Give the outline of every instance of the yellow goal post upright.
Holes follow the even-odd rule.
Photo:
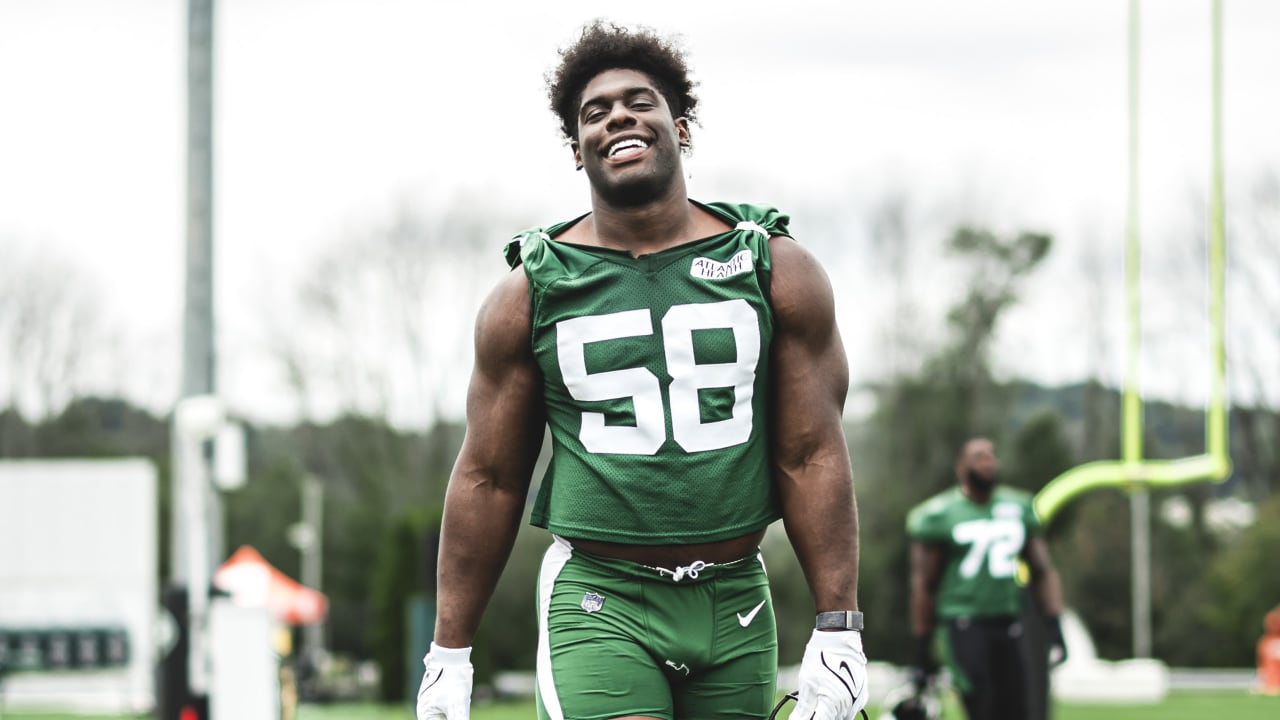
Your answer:
[[[1126,309],[1127,327],[1126,368],[1121,429],[1122,459],[1091,462],[1070,469],[1046,484],[1034,497],[1035,510],[1046,524],[1067,502],[1088,491],[1103,488],[1119,488],[1129,491],[1134,502],[1135,612],[1135,657],[1150,655],[1149,613],[1139,605],[1149,604],[1149,578],[1137,578],[1148,537],[1137,529],[1147,524],[1147,492],[1151,489],[1204,481],[1225,481],[1231,472],[1228,442],[1225,340],[1225,222],[1223,188],[1222,111],[1222,0],[1212,0],[1211,46],[1212,62],[1211,181],[1209,204],[1208,282],[1209,349],[1211,354],[1209,397],[1206,409],[1205,454],[1170,460],[1154,460],[1142,458],[1143,418],[1139,384],[1141,332],[1140,301],[1140,243],[1138,227],[1138,0],[1130,0],[1128,47],[1128,155],[1129,173],[1126,233]]]

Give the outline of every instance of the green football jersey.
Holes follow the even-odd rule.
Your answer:
[[[932,497],[911,510],[907,519],[908,534],[913,540],[942,546],[944,570],[937,596],[936,613],[940,618],[1005,616],[1019,614],[1022,609],[1022,594],[1017,578],[1019,557],[1029,537],[1040,530],[1040,522],[1034,511],[1030,494],[998,484],[989,503],[974,503],[957,486]]]
[[[715,203],[699,206],[724,220],[732,230],[636,258],[630,252],[558,242],[555,238],[583,218],[520,234],[507,247],[508,262],[522,265],[530,283],[533,353],[543,376],[546,411],[552,439],[552,456],[531,513],[531,523],[563,536],[633,544],[691,544],[734,538],[764,527],[781,516],[770,473],[767,424],[769,353],[774,321],[768,297],[770,271],[769,236],[787,234],[788,217],[771,208]]]

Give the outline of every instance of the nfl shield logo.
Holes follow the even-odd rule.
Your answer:
[[[605,597],[591,592],[586,592],[581,602],[581,606],[586,612],[590,613],[599,611],[602,607]]]

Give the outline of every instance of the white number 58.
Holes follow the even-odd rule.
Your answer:
[[[687,452],[714,450],[747,442],[751,432],[755,370],[761,353],[757,314],[744,299],[713,303],[675,305],[661,319],[664,354],[670,380],[669,393],[673,440]],[[557,354],[564,382],[572,398],[585,402],[630,398],[634,406],[635,426],[608,426],[603,413],[583,411],[579,439],[590,453],[654,455],[666,440],[664,403],[659,378],[645,367],[629,368],[587,373],[584,350],[587,343],[650,335],[654,332],[649,308],[576,318],[557,323]],[[693,331],[708,329],[731,329],[736,347],[736,359],[730,363],[695,363]],[[702,421],[699,389],[731,387],[734,393],[732,417],[708,422]]]

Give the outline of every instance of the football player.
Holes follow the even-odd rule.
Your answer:
[[[906,525],[911,539],[911,621],[917,647],[913,677],[920,687],[939,669],[934,655],[935,638],[970,720],[1024,720],[1031,716],[1027,649],[1023,624],[1023,590],[1017,579],[1020,560],[1027,565],[1034,597],[1047,620],[1051,665],[1065,661],[1066,651],[1059,619],[1062,609],[1061,588],[1028,493],[999,484],[999,464],[992,441],[978,436],[963,444],[954,464],[956,485],[911,509]]]
[[[692,200],[682,167],[698,105],[682,50],[656,33],[595,22],[562,55],[547,92],[576,166],[588,179],[590,212],[518,235],[506,248],[512,271],[491,293],[477,317],[475,365],[468,395],[466,438],[447,488],[439,554],[437,623],[418,700],[418,720],[467,719],[471,686],[470,645],[514,540],[546,426],[551,429],[552,457],[532,508],[531,522],[554,534],[540,571],[537,698],[540,717],[650,720],[767,718],[774,702],[777,662],[775,618],[759,544],[769,524],[782,519],[818,612],[801,664],[796,716],[809,720],[851,720],[869,698],[857,600],[858,528],[848,449],[840,423],[850,370],[836,324],[831,282],[813,255],[791,237],[788,216],[768,206]],[[500,112],[521,123],[525,112],[501,96],[465,112]]]

